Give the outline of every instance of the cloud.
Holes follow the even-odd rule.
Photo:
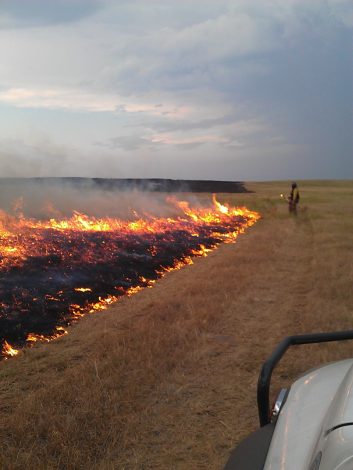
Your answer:
[[[87,1],[63,0],[56,2],[7,0],[2,3],[2,21],[19,28],[0,30],[0,115],[5,117],[1,136],[18,142],[18,148],[1,145],[3,154],[16,156],[18,163],[26,168],[26,152],[36,171],[45,171],[45,143],[34,148],[31,131],[43,128],[52,142],[66,143],[62,148],[68,172],[97,174],[104,171],[100,161],[106,159],[107,166],[104,170],[109,176],[110,168],[125,169],[133,177],[135,171],[174,177],[195,159],[194,172],[207,176],[215,170],[211,161],[221,155],[227,171],[216,169],[227,178],[232,163],[264,174],[267,162],[276,163],[277,175],[284,174],[284,166],[295,168],[296,152],[304,154],[321,175],[324,160],[327,174],[337,166],[347,169],[351,158],[352,88],[351,46],[353,5],[350,0],[199,0],[121,0]],[[53,143],[48,150],[48,155],[60,154]],[[76,164],[82,158],[84,166]]]
[[[152,142],[148,139],[144,137],[140,137],[139,135],[126,135],[109,139],[105,142],[96,142],[95,145],[112,150],[120,148],[124,150],[131,151],[137,150],[139,148],[146,146],[152,147]]]
[[[271,69],[271,64],[263,60],[277,51],[282,51],[301,42],[303,34],[310,40],[308,33],[319,37],[325,42],[328,34],[341,26],[344,19],[352,16],[352,8],[346,0],[328,0],[324,2],[320,0],[289,0],[285,2],[274,0],[264,2],[257,0],[239,1],[233,2],[220,2],[221,7],[210,16],[194,15],[182,24],[170,22],[166,14],[161,13],[160,22],[155,28],[127,31],[111,47],[111,66],[105,69],[101,78],[106,85],[125,93],[138,92],[144,93],[159,90],[169,91],[175,93],[202,88],[224,90],[225,86],[229,87],[231,79],[247,74],[259,76]],[[138,16],[137,8],[143,8],[144,2],[137,2],[134,16]],[[165,11],[170,13],[174,10],[167,1]],[[158,6],[162,3],[154,2]]]
[[[163,126],[163,131],[157,130],[162,121],[151,119],[148,126],[148,132],[141,126],[139,135],[134,127],[130,135],[122,135],[110,138],[105,141],[96,142],[95,145],[105,148],[109,150],[120,149],[128,151],[135,151],[139,149],[151,150],[155,151],[168,147],[173,147],[182,150],[189,150],[203,145],[208,146],[220,146],[230,148],[238,148],[251,145],[260,145],[265,142],[279,143],[283,143],[283,138],[275,134],[275,132],[270,126],[258,119],[241,120],[232,115],[221,119],[197,122],[183,121],[178,126],[176,121],[170,121]]]
[[[205,127],[199,126],[195,123],[190,125],[189,129],[175,129],[171,132],[154,133],[145,138],[154,144],[169,146],[173,146],[184,149],[207,144],[216,144],[224,147],[228,147],[238,148],[250,145],[250,143],[258,142],[270,139],[275,140],[274,130],[270,128],[270,126],[259,120],[243,120],[237,119],[233,116],[233,120],[223,119],[215,120],[212,124],[210,123]],[[207,133],[204,132],[207,128]]]
[[[154,134],[150,139],[151,143],[177,146],[188,147],[192,146],[192,147],[208,143],[227,143],[227,139],[221,136],[208,134],[204,134],[196,136],[190,137],[181,136],[177,137],[170,134]]]
[[[49,88],[45,89],[23,88],[9,88],[4,90],[0,91],[0,103],[9,104],[21,108],[58,109],[64,109],[72,111],[93,112],[109,112],[128,113],[145,114],[153,116],[162,116],[168,118],[183,118],[192,112],[192,108],[185,106],[178,106],[172,103],[155,104],[147,101],[143,102],[143,97],[129,97],[129,102],[126,102],[126,98],[118,95],[88,91],[77,89]]]
[[[233,14],[229,12],[218,17],[180,29],[176,29],[169,27],[160,28],[140,35],[128,36],[123,37],[111,51],[111,63],[115,64],[104,70],[101,79],[108,86],[125,93],[138,92],[144,93],[159,90],[174,92],[204,88],[213,88],[216,84],[214,79],[220,75],[216,71],[223,68],[228,64],[227,69],[233,68],[232,61],[254,54],[259,54],[279,47],[280,41],[271,26],[271,22],[265,19],[256,18],[246,14]]]
[[[75,111],[82,111],[101,112],[108,111],[112,112],[116,110],[117,104],[115,100],[110,96],[101,96],[74,90],[52,89],[9,88],[0,92],[0,102],[13,105],[20,108],[36,108],[59,109],[66,109]]]
[[[0,29],[15,28],[21,28],[74,22],[78,20],[94,13],[103,6],[102,0],[55,0],[55,2],[49,2],[46,0],[1,0],[0,11]]]
[[[142,148],[156,151],[163,146],[171,146],[183,149],[190,149],[205,144],[231,144],[228,138],[217,135],[205,134],[191,136],[181,135],[163,133],[161,134],[150,134],[152,135],[142,137],[138,135],[128,135],[112,138],[105,142],[97,142],[95,145],[103,147],[112,150],[119,148],[128,151],[134,151]]]

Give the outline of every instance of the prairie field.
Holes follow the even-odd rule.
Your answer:
[[[353,329],[353,181],[299,181],[301,199],[297,216],[288,213],[287,205],[280,195],[289,193],[290,182],[246,183],[250,193],[217,195],[219,201],[244,206],[261,213],[262,219],[238,238],[236,244],[223,244],[206,257],[194,259],[194,264],[168,274],[157,282],[152,289],[146,289],[131,297],[124,298],[106,311],[87,316],[69,329],[69,334],[55,341],[22,351],[18,357],[0,363],[0,469],[221,469],[235,445],[258,426],[256,395],[257,378],[262,363],[281,339],[292,334]],[[287,386],[302,372],[323,362],[347,358],[353,356],[353,341],[297,347],[289,350],[274,373],[272,384],[273,393],[283,386]]]

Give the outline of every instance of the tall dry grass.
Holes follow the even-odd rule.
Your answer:
[[[0,467],[6,469],[220,469],[236,442],[257,426],[256,391],[257,375],[262,362],[282,337],[289,334],[353,328],[353,260],[351,239],[353,228],[353,182],[306,182],[300,184],[302,200],[298,217],[290,217],[285,204],[278,196],[288,190],[288,183],[259,183],[248,185],[254,194],[220,195],[221,200],[246,205],[263,213],[263,219],[238,239],[236,245],[225,245],[194,264],[161,279],[155,287],[123,300],[107,311],[86,318],[72,328],[68,336],[50,344],[41,345],[23,352],[19,358],[0,363]],[[336,345],[318,345],[292,349],[283,360],[273,378],[274,388],[290,383],[299,373],[322,362],[352,356],[353,344],[347,343]]]

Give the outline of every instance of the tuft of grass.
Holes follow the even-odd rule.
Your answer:
[[[232,245],[223,245],[205,258],[196,259],[194,264],[160,279],[153,289],[147,289],[132,297],[124,299],[108,310],[85,318],[71,329],[69,335],[49,344],[42,344],[21,353],[20,357],[0,363],[0,467],[4,469],[118,469],[221,469],[232,449],[240,439],[257,427],[256,386],[260,365],[285,335],[308,332],[353,329],[352,300],[353,248],[351,242],[353,211],[353,182],[341,182],[299,182],[301,201],[297,217],[290,216],[280,194],[288,194],[289,182],[255,183],[247,185],[255,193],[243,194],[219,194],[219,200],[259,210],[264,217]],[[314,345],[289,350],[273,376],[273,389],[290,384],[298,374],[323,362],[352,356],[353,346],[349,341],[340,344]]]

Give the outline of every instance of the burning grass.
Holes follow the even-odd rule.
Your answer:
[[[255,223],[259,217],[258,213],[221,204],[213,197],[213,206],[192,208],[189,203],[168,197],[168,202],[179,209],[180,215],[176,217],[156,217],[148,214],[143,218],[136,213],[133,221],[114,218],[99,219],[75,212],[71,218],[43,220],[2,214],[0,222],[0,350],[5,358],[17,355],[18,348],[38,341],[54,339],[65,333],[67,326],[86,314],[105,309],[124,295],[130,295],[146,287],[150,287],[167,272],[192,264],[192,257],[204,256],[222,242],[234,242],[241,231]]]
[[[226,197],[230,204],[246,206],[263,214],[263,219],[233,245],[223,245],[216,251],[185,269],[173,272],[158,281],[154,287],[122,300],[106,311],[85,318],[71,328],[70,334],[50,344],[41,344],[21,352],[17,358],[0,363],[0,467],[6,469],[43,468],[158,469],[222,468],[231,449],[241,437],[257,427],[256,386],[258,371],[262,362],[281,338],[289,334],[352,328],[352,281],[353,251],[350,239],[353,227],[353,186],[351,182],[323,184],[307,182],[300,185],[302,200],[298,218],[289,217],[286,206],[278,196],[287,191],[288,183],[266,183],[248,186],[257,193]],[[352,344],[316,345],[295,349],[287,354],[274,377],[274,389],[289,382],[299,373],[325,360],[334,360],[353,355]]]

